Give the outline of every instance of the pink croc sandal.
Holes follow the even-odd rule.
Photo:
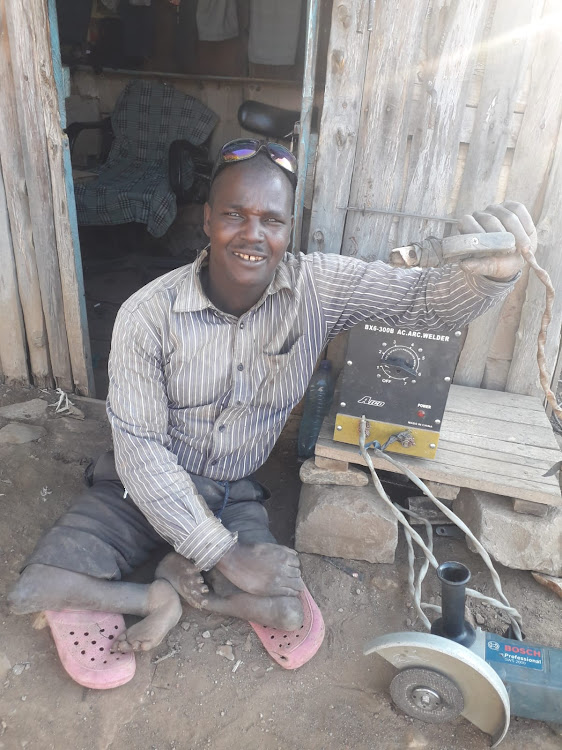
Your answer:
[[[62,665],[73,680],[84,687],[96,689],[108,689],[120,686],[130,681],[135,673],[136,665],[134,653],[111,653],[110,650],[115,638],[125,630],[124,618],[118,614],[90,611],[45,611],[45,615],[51,631]]]
[[[319,609],[307,588],[306,587],[299,597],[303,606],[304,614],[303,624],[299,630],[286,631],[249,622],[269,654],[280,666],[286,669],[296,669],[310,660],[318,650],[324,639],[325,627],[322,615]]]

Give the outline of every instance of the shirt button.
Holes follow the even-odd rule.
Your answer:
[[[239,401],[236,401],[236,405],[240,405],[238,406],[242,405],[242,401],[241,400],[237,400]]]
[[[218,429],[219,429],[220,432],[223,432],[225,429],[225,425],[220,425]]]
[[[240,364],[238,364],[237,368],[240,372],[241,371],[244,369],[244,366],[241,362]]]
[[[239,325],[240,329],[243,329],[245,324],[242,321]]]
[[[211,466],[215,466],[218,462],[218,460],[214,460],[211,462]]]

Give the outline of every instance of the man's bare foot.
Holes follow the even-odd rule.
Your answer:
[[[217,596],[211,593],[201,574],[191,562],[176,553],[172,552],[165,557],[156,568],[155,579],[163,579],[170,583],[177,593],[191,606],[197,609],[207,608],[208,600]]]
[[[125,653],[132,651],[147,651],[157,646],[171,629],[176,625],[182,615],[182,606],[178,595],[172,586],[165,580],[156,580],[149,587],[147,604],[148,612],[147,616],[139,622],[134,624],[117,638],[111,651]]]
[[[231,585],[224,589],[229,591],[223,596],[219,596],[206,585],[201,574],[192,563],[176,553],[171,553],[164,558],[157,568],[154,576],[167,580],[183,599],[193,607],[224,615],[258,623],[262,625],[288,630],[298,629],[303,623],[303,609],[299,598],[294,596],[257,596],[243,592]]]

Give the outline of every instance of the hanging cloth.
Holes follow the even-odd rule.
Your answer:
[[[221,41],[232,38],[237,37],[239,33],[236,0],[198,0],[197,4],[196,19],[199,39],[202,41]]]
[[[276,65],[294,65],[298,42],[301,14],[301,0],[285,0],[282,4],[277,0],[251,0],[250,13],[250,29],[248,54],[250,62],[259,64]]]

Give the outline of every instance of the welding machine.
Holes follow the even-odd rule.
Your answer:
[[[395,442],[387,448],[398,453],[434,459],[449,389],[460,352],[462,331],[443,333],[389,326],[375,320],[354,327],[350,332],[333,438],[336,441],[359,444],[359,422],[363,414],[367,417],[367,437],[383,444],[389,437],[406,429],[412,433],[414,443],[410,446]]]
[[[355,326],[350,332],[333,437],[334,441],[359,445],[359,421],[363,415],[367,418],[367,436],[370,441],[376,440],[382,445],[392,436],[407,430],[408,440],[397,441],[387,446],[387,450],[411,456],[434,459],[449,389],[462,345],[462,330],[446,332],[395,326],[374,320]],[[431,264],[436,258],[445,263],[457,262],[468,257],[515,252],[515,241],[512,233],[495,233],[453,236],[442,240],[431,239],[429,244],[422,243],[393,250],[389,261],[394,265],[408,265]]]

